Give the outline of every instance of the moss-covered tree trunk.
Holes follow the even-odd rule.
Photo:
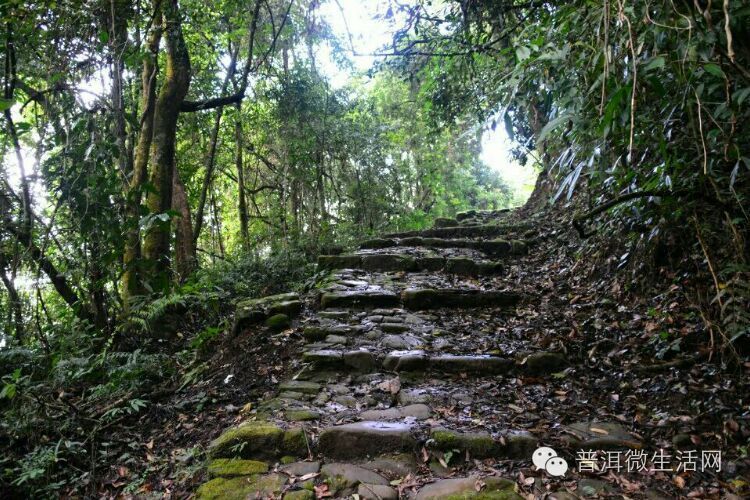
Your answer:
[[[142,115],[140,119],[140,129],[135,153],[134,164],[127,195],[126,206],[127,229],[124,256],[124,273],[122,279],[122,291],[123,303],[127,306],[132,296],[142,294],[144,290],[140,267],[141,251],[141,245],[139,224],[143,185],[147,177],[150,152],[153,134],[154,111],[156,99],[156,83],[158,72],[158,63],[157,59],[162,30],[161,24],[158,20],[161,12],[157,9],[155,13],[155,20],[147,44],[147,51],[143,61],[141,77],[141,97],[140,108]],[[161,0],[154,0],[157,7]]]
[[[173,178],[177,124],[181,106],[189,87],[191,76],[190,58],[184,40],[181,27],[179,8],[176,0],[162,1],[164,38],[166,43],[166,65],[164,79],[155,104],[153,124],[153,136],[150,155],[151,165],[149,180],[153,188],[147,198],[147,205],[151,214],[167,214],[172,208]],[[168,220],[164,221],[157,219],[145,236],[143,247],[143,255],[150,267],[148,282],[152,290],[163,290],[168,288],[171,280],[170,247],[171,225]]]

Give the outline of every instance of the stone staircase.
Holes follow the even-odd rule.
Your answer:
[[[555,436],[502,416],[520,395],[517,381],[523,377],[555,377],[572,363],[565,352],[541,349],[522,338],[506,335],[505,323],[522,306],[533,306],[534,298],[519,291],[505,276],[506,264],[532,251],[539,236],[530,224],[507,221],[513,213],[469,211],[451,219],[438,219],[433,229],[388,235],[364,242],[354,254],[321,256],[318,264],[321,274],[317,290],[305,297],[285,293],[239,304],[233,331],[238,334],[252,328],[289,331],[304,338],[300,369],[294,378],[280,383],[277,394],[244,414],[245,420],[222,434],[209,446],[208,481],[197,490],[197,499],[264,498],[309,499],[318,497],[371,499],[422,498],[466,498],[513,499],[530,497],[519,488],[517,470],[530,470],[533,450],[552,441],[568,447],[567,457],[574,456],[573,447],[603,443],[608,446],[639,447],[638,441],[615,422],[580,422],[567,426],[554,424]],[[562,486],[556,498],[577,498]]]

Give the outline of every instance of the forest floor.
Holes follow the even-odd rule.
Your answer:
[[[132,495],[183,498],[197,492],[200,498],[333,498],[357,495],[361,498],[467,498],[479,491],[487,498],[740,498],[748,494],[748,365],[709,351],[710,336],[690,297],[690,275],[659,275],[649,293],[631,286],[632,275],[601,271],[614,265],[594,243],[580,241],[564,214],[521,209],[504,213],[478,213],[448,227],[372,241],[354,255],[323,258],[314,288],[301,296],[300,312],[292,295],[253,305],[266,315],[281,311],[294,318],[289,325],[239,323],[236,335],[226,334],[210,361],[210,377],[153,405],[129,438],[141,444],[142,470],[113,466],[101,493],[120,494],[123,486],[140,478]],[[535,467],[532,455],[540,445],[554,449],[568,463],[565,475]],[[263,461],[266,475],[237,473],[257,462],[220,462],[220,458],[236,456]],[[499,238],[527,242],[504,247],[485,243]],[[229,426],[249,422],[214,442]],[[206,474],[206,452],[214,461]]]

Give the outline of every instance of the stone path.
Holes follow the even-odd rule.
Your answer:
[[[305,296],[284,294],[239,304],[233,329],[237,335],[251,328],[293,329],[306,339],[296,377],[279,383],[278,394],[245,413],[245,421],[221,434],[210,446],[208,472],[210,479],[196,491],[199,499],[264,498],[302,499],[320,497],[373,499],[422,498],[520,499],[517,476],[507,472],[530,467],[533,451],[554,441],[557,451],[573,465],[574,449],[581,447],[640,447],[639,440],[616,422],[579,422],[563,427],[549,411],[547,425],[530,427],[515,400],[529,397],[517,386],[520,377],[557,377],[576,361],[560,349],[542,349],[521,334],[508,335],[508,318],[514,318],[519,307],[533,307],[535,301],[506,278],[506,266],[533,249],[538,236],[532,225],[507,222],[508,212],[467,212],[454,219],[437,219],[434,229],[388,235],[362,243],[359,252],[319,257],[320,278],[316,292]],[[542,493],[560,499],[601,493],[593,479],[584,484]]]

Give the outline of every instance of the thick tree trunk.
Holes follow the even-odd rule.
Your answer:
[[[9,317],[12,315],[16,341],[21,345],[25,338],[25,333],[22,309],[22,303],[13,282],[12,278],[8,277],[6,270],[7,262],[4,256],[0,254],[0,277],[8,293]]]
[[[153,27],[148,39],[148,50],[144,59],[141,77],[142,90],[140,107],[142,115],[140,121],[140,130],[136,147],[134,164],[126,200],[126,220],[127,230],[124,257],[124,272],[122,280],[122,292],[123,302],[127,308],[130,296],[144,294],[141,258],[141,247],[139,222],[141,217],[142,188],[146,179],[150,152],[153,135],[154,112],[156,100],[156,82],[158,71],[158,55],[159,45],[162,33],[161,24],[158,19],[161,15],[157,10],[153,23]]]
[[[182,282],[195,270],[196,264],[196,252],[191,222],[192,218],[187,195],[184,185],[181,180],[177,169],[174,169],[173,180],[173,210],[179,213],[179,217],[174,220],[175,232],[175,263],[176,277],[178,282]]]
[[[249,220],[247,208],[244,176],[243,153],[244,144],[241,111],[241,104],[237,103],[236,108],[235,130],[236,152],[235,162],[237,174],[238,188],[238,213],[240,224],[240,234],[242,247],[244,251],[249,251]]]
[[[191,76],[191,70],[189,57],[181,29],[179,8],[176,0],[163,0],[163,26],[166,43],[166,66],[164,80],[155,104],[153,127],[153,139],[151,147],[151,170],[149,179],[154,190],[150,192],[147,198],[147,204],[151,214],[166,214],[172,207],[172,192],[177,124],[180,108],[189,88]],[[150,229],[144,239],[143,254],[152,268],[149,278],[150,288],[155,291],[168,289],[171,281],[170,249],[171,223],[158,220]]]

